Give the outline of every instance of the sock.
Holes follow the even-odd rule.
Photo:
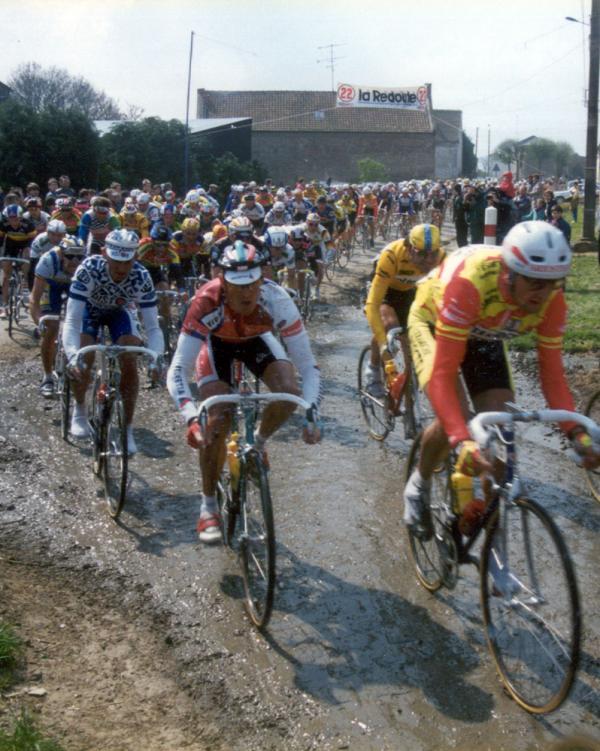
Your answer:
[[[418,468],[416,468],[411,476],[414,478],[414,482],[418,487],[425,488],[429,487],[430,483],[430,480],[425,480],[422,476]]]
[[[74,406],[74,408],[73,417],[77,418],[86,416],[86,412],[85,403],[84,404],[80,404],[76,402]]]
[[[215,495],[209,495],[202,493],[201,500],[200,515],[209,514],[218,512],[218,506],[217,501]]]

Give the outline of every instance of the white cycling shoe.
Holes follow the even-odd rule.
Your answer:
[[[131,425],[127,425],[127,445],[128,455],[131,456],[135,455],[138,451],[137,445],[134,438],[133,433],[133,429]]]
[[[406,483],[404,490],[404,512],[403,517],[406,525],[415,537],[423,540],[427,540],[431,538],[433,533],[433,529],[429,504],[430,482],[425,481],[421,476],[417,468],[415,469]]]
[[[81,414],[74,412],[71,421],[70,432],[74,439],[83,439],[91,437],[91,428],[85,413]]]

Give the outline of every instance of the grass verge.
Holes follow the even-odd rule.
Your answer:
[[[23,642],[12,627],[4,623],[0,623],[0,691],[13,683],[15,678],[15,671],[23,654]]]
[[[574,254],[571,273],[567,279],[566,290],[566,298],[569,311],[566,331],[564,338],[564,352],[587,352],[600,350],[600,330],[598,314],[598,305],[600,301],[600,268],[596,253]],[[510,348],[523,351],[535,348],[535,338],[531,333],[514,339],[510,343]]]
[[[63,751],[63,749],[58,743],[51,739],[44,738],[40,731],[36,727],[32,718],[24,709],[16,719],[12,728],[9,732],[0,728],[0,751]]]

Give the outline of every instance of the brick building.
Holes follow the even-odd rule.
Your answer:
[[[275,181],[290,183],[300,176],[338,181],[356,181],[359,177],[358,160],[370,158],[385,164],[391,179],[400,180],[412,178],[455,177],[461,173],[462,155],[462,113],[458,111],[412,110],[373,108],[335,108],[336,93],[327,91],[220,91],[200,89],[197,93],[197,118],[247,117],[252,119],[252,158],[262,163]]]

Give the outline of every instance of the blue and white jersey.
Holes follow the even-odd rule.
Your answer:
[[[35,276],[39,277],[45,280],[51,287],[56,286],[65,286],[69,285],[72,279],[71,275],[66,272],[62,267],[61,259],[57,250],[52,249],[41,256],[36,266],[35,272]]]
[[[40,258],[44,254],[51,250],[56,245],[49,240],[47,232],[43,232],[35,237],[30,246],[30,258]]]
[[[128,276],[121,284],[113,281],[109,273],[107,260],[103,256],[97,255],[85,259],[74,274],[68,297],[85,302],[92,307],[102,310],[112,310],[136,304],[142,309],[156,306],[157,302],[154,286],[149,273],[143,265],[135,261]]]

